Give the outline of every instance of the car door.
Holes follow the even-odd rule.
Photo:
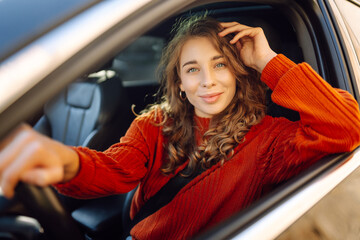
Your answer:
[[[161,22],[180,14],[187,10],[202,8],[205,4],[218,3],[230,4],[246,2],[258,4],[267,8],[274,8],[283,14],[290,23],[294,31],[302,53],[301,59],[305,60],[329,82],[335,87],[346,89],[359,99],[358,86],[353,83],[359,80],[356,65],[351,64],[346,56],[347,51],[342,44],[337,28],[338,24],[333,21],[328,1],[253,1],[237,1],[229,2],[208,0],[194,1],[105,1],[71,22],[73,27],[66,25],[49,33],[37,42],[17,53],[18,55],[6,59],[6,72],[3,67],[0,72],[1,77],[23,78],[29,80],[31,84],[20,85],[16,92],[0,103],[0,119],[0,136],[3,136],[19,123],[30,116],[32,111],[40,107],[57,92],[83,74],[97,67],[113,57],[122,49],[135,39]],[[342,154],[324,159],[307,171],[286,183],[277,187],[275,191],[246,209],[197,238],[202,239],[222,239],[226,238],[251,239],[271,239],[277,236],[309,209],[359,166],[359,154],[357,150],[352,153]],[[61,50],[60,46],[65,43],[67,39],[60,38],[63,31],[67,31],[73,41],[68,50],[61,55],[50,55],[44,50],[39,43],[52,42],[45,46],[47,50]],[[21,63],[24,70],[34,60],[27,58],[29,53],[35,53],[36,60],[44,63],[45,68],[37,71],[29,71],[29,76],[12,66]],[[75,23],[81,23],[88,14],[96,14],[96,21],[86,29],[74,28]],[[234,8],[240,15],[242,9]],[[95,23],[101,20],[103,27]]]
[[[279,240],[292,239],[359,239],[359,221],[360,212],[359,203],[360,205],[359,190],[360,168],[358,167],[314,206],[278,237]],[[355,1],[347,1],[337,0],[335,1],[327,1],[326,3],[332,18],[333,22],[337,29],[338,36],[343,47],[349,67],[354,87],[359,87],[359,68],[360,50],[359,46],[360,34],[360,25],[358,24],[360,17],[360,5]]]
[[[360,165],[360,156],[358,148],[353,153],[330,156],[280,187],[268,196],[256,203],[250,208],[234,217],[230,220],[214,229],[207,234],[202,235],[199,239],[277,239],[281,240],[288,239],[357,239],[359,235],[358,229],[359,203],[359,193],[358,189]],[[350,92],[359,100],[359,40],[358,19],[360,15],[359,5],[358,1],[320,1],[300,1],[289,3],[288,12],[294,15],[293,22],[300,32],[300,20],[304,21],[307,29],[310,33],[314,49],[304,50],[305,58],[315,52],[315,61],[318,65],[317,71],[329,82],[334,86],[346,89]]]

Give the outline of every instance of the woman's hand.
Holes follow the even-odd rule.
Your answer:
[[[234,38],[230,42],[231,44],[235,44],[240,53],[241,59],[245,65],[254,69],[261,73],[262,71],[270,60],[277,55],[270,47],[264,33],[262,29],[258,27],[254,28],[243,25],[236,22],[228,22],[220,24],[225,29],[219,33],[219,37],[223,37],[229,34],[233,33],[235,34]]]
[[[9,198],[13,197],[15,188],[18,182],[21,181],[42,186],[68,181],[75,177],[79,169],[79,159],[77,153],[71,148],[44,136],[36,132],[30,127],[26,125],[21,125],[5,139],[0,144],[0,186],[4,195]]]

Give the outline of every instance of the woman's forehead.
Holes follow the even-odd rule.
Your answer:
[[[198,37],[197,35],[196,37],[192,37],[186,40],[183,44],[180,53],[180,61],[185,58],[189,58],[194,57],[200,55],[214,54],[217,53],[217,55],[222,55],[222,51],[216,46],[215,42],[212,38],[203,36]]]

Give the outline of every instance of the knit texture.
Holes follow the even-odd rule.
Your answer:
[[[266,189],[297,174],[327,154],[350,151],[360,144],[360,122],[358,105],[351,95],[345,91],[333,88],[327,83],[306,63],[296,64],[280,54],[271,60],[263,70],[261,78],[273,91],[272,99],[275,103],[300,112],[300,121],[292,122],[284,118],[274,118],[267,116],[257,125],[252,127],[245,137],[245,141],[234,148],[234,155],[222,165],[216,164],[198,176],[181,190],[171,202],[150,216],[138,223],[130,232],[135,239],[187,239],[207,229],[248,206],[262,195]],[[69,182],[55,185],[57,189],[64,194],[80,198],[91,198],[127,192],[139,185],[134,197],[131,208],[132,219],[146,201],[165,185],[172,176],[165,176],[160,172],[164,159],[164,139],[161,128],[152,123],[161,121],[161,115],[148,114],[135,119],[124,137],[117,143],[104,152],[99,152],[81,147],[75,148],[79,155],[81,168],[77,176]],[[195,118],[201,132],[196,133],[197,138],[208,128],[209,119]],[[185,164],[176,171],[180,171],[187,165]]]

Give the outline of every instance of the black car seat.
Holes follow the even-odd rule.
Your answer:
[[[121,85],[121,81],[113,71],[103,71],[89,76],[86,81],[76,82],[71,84],[55,98],[44,105],[44,114],[34,127],[38,131],[50,137],[67,145],[74,146],[84,146],[99,150],[104,150],[113,143],[119,140],[119,138],[128,126],[130,121],[130,106],[127,102],[127,97]],[[121,112],[122,118],[117,117]],[[122,125],[124,129],[118,127]]]
[[[74,146],[84,146],[101,151],[106,149],[112,144],[118,141],[120,137],[124,135],[133,117],[129,103],[125,92],[122,86],[121,80],[115,72],[111,70],[106,70],[90,75],[85,79],[71,84],[57,96],[44,105],[44,114],[35,125],[34,129],[50,137],[67,145]],[[117,223],[116,218],[121,222],[121,213],[126,195],[117,195],[91,200],[80,200],[67,197],[59,194],[60,199],[78,222],[83,226],[90,225],[89,232],[98,232],[104,229],[110,233],[109,227]],[[94,216],[98,219],[106,218],[106,221],[93,222]],[[79,214],[78,208],[84,209]],[[114,206],[119,206],[115,211]],[[112,224],[107,224],[110,220]]]
[[[153,94],[153,88],[157,90],[159,83],[156,78],[154,73],[159,62],[164,42],[163,38],[151,36],[140,37],[115,57],[112,64],[111,69],[115,71],[121,78],[122,84],[126,89],[131,103],[141,108],[145,107],[144,98],[146,94]],[[102,202],[98,201],[93,201],[76,209],[72,214],[73,217],[87,233],[88,239],[124,239],[129,235],[130,227],[130,207],[136,188],[130,192],[122,195],[121,203],[112,196],[103,198]]]

